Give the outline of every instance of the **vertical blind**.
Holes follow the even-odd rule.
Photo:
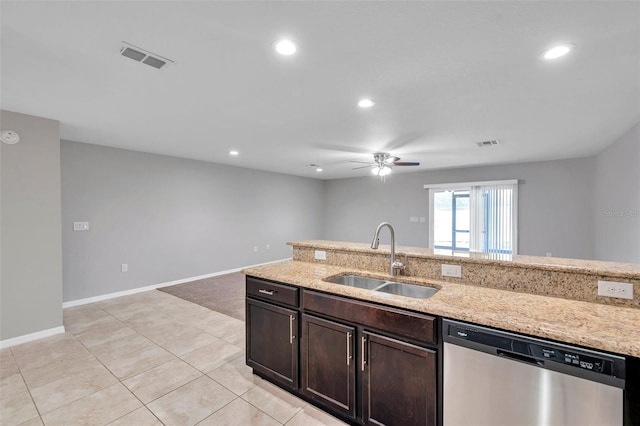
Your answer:
[[[470,215],[470,250],[491,253],[515,254],[516,229],[516,217],[517,184],[493,184],[473,186],[470,189]]]

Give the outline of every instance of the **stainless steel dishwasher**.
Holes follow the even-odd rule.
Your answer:
[[[623,392],[625,381],[625,358],[528,337],[455,321],[443,320],[443,422],[444,426],[498,426],[543,425],[610,426],[623,424]]]

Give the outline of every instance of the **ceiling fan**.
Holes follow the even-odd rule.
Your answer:
[[[390,155],[392,154],[379,152],[373,154],[374,162],[366,162],[351,160],[352,163],[362,163],[368,165],[353,168],[353,170],[365,168],[371,168],[371,173],[382,178],[391,173],[393,166],[417,166],[421,164],[418,162],[399,162],[400,158]]]

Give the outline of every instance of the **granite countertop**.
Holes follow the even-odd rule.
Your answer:
[[[411,310],[511,331],[625,355],[640,357],[640,309],[620,307],[487,288],[412,277],[395,277],[395,281],[433,286],[441,289],[429,299],[415,299],[326,282],[322,280],[335,275],[351,273],[378,278],[389,279],[388,275],[330,265],[289,260],[272,264],[244,269],[242,273],[255,277],[288,283],[299,286],[403,308]]]
[[[424,258],[485,264],[498,264],[504,266],[527,268],[533,267],[540,270],[563,271],[629,279],[640,279],[640,264],[577,259],[491,253],[456,251],[416,247],[396,246],[396,256],[406,256],[418,258]],[[318,249],[347,251],[357,253],[368,253],[372,254],[389,253],[391,248],[387,245],[380,245],[379,250],[372,250],[370,244],[321,240],[306,240],[286,243],[292,246]]]

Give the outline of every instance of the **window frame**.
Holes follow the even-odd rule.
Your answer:
[[[503,185],[513,185],[512,202],[512,236],[513,246],[511,255],[518,255],[518,179],[510,179],[508,180],[480,181],[469,182],[434,184],[426,184],[422,187],[428,191],[429,217],[429,237],[428,246],[432,249],[437,249],[434,245],[434,193],[442,191],[470,191],[470,194],[473,193],[473,188],[480,186]],[[456,251],[472,251],[470,250],[459,249]]]

